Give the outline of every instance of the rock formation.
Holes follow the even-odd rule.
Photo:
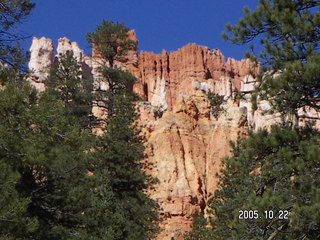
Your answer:
[[[252,111],[249,97],[240,101],[235,98],[235,91],[248,91],[253,90],[255,82],[253,78],[248,75],[249,71],[258,71],[246,60],[226,59],[219,50],[212,50],[206,47],[190,44],[174,52],[169,53],[164,51],[160,54],[142,52],[138,55],[137,50],[128,52],[125,61],[117,64],[131,72],[137,79],[134,89],[144,100],[139,103],[141,115],[140,122],[144,125],[144,129],[150,148],[148,161],[153,164],[152,174],[160,180],[157,186],[150,194],[162,207],[161,213],[163,220],[161,226],[163,230],[156,240],[182,240],[184,232],[189,230],[193,216],[205,211],[208,199],[217,187],[217,180],[216,175],[221,167],[221,160],[230,153],[229,142],[245,136],[248,126],[257,129],[261,127],[267,127],[273,122],[279,121],[279,117],[275,115],[262,115],[263,110],[269,107],[266,102],[259,104],[257,111]],[[44,38],[39,39],[34,38],[31,50],[30,69],[34,70],[34,83],[38,88],[43,89],[42,85],[54,55],[52,41]],[[102,61],[94,51],[92,57],[83,56],[83,51],[74,43],[70,43],[69,39],[63,38],[59,40],[58,53],[62,53],[68,50],[73,52],[78,60],[83,63],[84,69],[92,74],[95,80],[97,88],[106,88],[100,80],[97,68]],[[212,115],[207,95],[208,90],[224,96],[225,103],[223,105],[224,111],[217,119]],[[136,39],[135,31],[129,31],[130,39]],[[99,115],[99,109],[93,109]]]
[[[77,61],[82,62],[83,60],[84,55],[84,51],[80,49],[77,43],[76,42],[72,42],[68,39],[65,37],[63,38],[61,38],[58,40],[57,55],[58,56],[66,54],[67,51],[72,52],[74,57]]]
[[[160,54],[143,52],[139,55],[137,67],[129,69],[139,79],[134,90],[146,99],[141,108],[141,122],[145,124],[148,142],[152,147],[149,161],[154,164],[153,173],[159,180],[156,190],[150,195],[161,204],[164,230],[158,237],[159,240],[183,239],[182,235],[190,226],[193,216],[205,211],[207,200],[217,187],[216,175],[221,167],[221,159],[229,154],[229,140],[235,140],[246,133],[246,112],[234,98],[234,91],[240,90],[242,80],[248,73],[251,66],[247,60],[239,61],[232,59],[226,61],[220,50],[211,50],[206,47],[190,44],[170,54],[164,51]],[[225,97],[226,102],[224,107],[226,111],[219,119],[215,119],[210,112],[210,106],[206,94],[209,90]]]
[[[29,65],[28,65],[32,75],[30,81],[36,88],[40,90],[44,90],[44,82],[49,73],[51,67],[53,63],[54,51],[54,47],[51,39],[45,38],[43,37],[39,39],[35,37],[34,36],[30,50],[30,54],[31,52]]]

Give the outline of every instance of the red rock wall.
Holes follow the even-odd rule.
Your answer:
[[[140,104],[141,114],[141,122],[145,127],[148,143],[151,147],[149,161],[154,164],[153,175],[160,180],[155,191],[150,193],[152,197],[158,201],[162,208],[161,215],[163,219],[161,225],[163,229],[156,240],[182,240],[185,232],[189,230],[193,217],[201,212],[205,214],[206,204],[210,196],[217,187],[216,173],[221,169],[221,159],[229,154],[230,149],[229,144],[230,140],[235,140],[246,133],[246,115],[233,98],[233,91],[240,90],[241,81],[248,73],[251,67],[248,60],[237,61],[233,59],[226,60],[219,50],[211,50],[206,47],[190,44],[175,52],[169,53],[164,51],[160,54],[142,52],[133,66],[132,62],[127,68],[137,77],[138,81],[133,89],[144,98],[145,102]],[[220,118],[216,119],[211,115],[209,103],[206,94],[209,90],[225,96],[227,102],[225,106],[227,110]],[[154,113],[160,109],[164,113],[160,118]]]
[[[223,78],[228,78],[231,82],[234,90],[240,90],[240,83],[242,78],[247,75],[251,66],[248,60],[237,61],[233,59],[228,59],[226,62],[225,58],[219,50],[211,50],[206,47],[194,44],[190,44],[185,46],[177,51],[170,53],[164,51],[160,54],[155,54],[148,52],[141,52],[138,58],[137,68],[129,68],[139,80],[139,82],[135,87],[135,91],[141,95],[148,101],[153,98],[153,94],[157,94],[155,88],[159,85],[157,81],[165,80],[166,92],[166,98],[168,109],[172,109],[176,102],[180,93],[184,93],[189,94],[192,90],[192,82],[206,82],[214,90],[214,80],[219,81]]]
[[[182,240],[185,232],[189,230],[193,217],[201,212],[205,212],[208,199],[217,187],[216,173],[221,169],[221,159],[230,153],[229,141],[245,134],[247,126],[247,113],[234,98],[234,91],[239,90],[242,85],[241,81],[248,72],[251,66],[247,60],[237,61],[233,59],[226,60],[219,50],[211,50],[206,47],[190,44],[172,53],[164,51],[160,54],[142,52],[139,56],[136,50],[129,51],[124,62],[118,62],[117,65],[127,69],[137,77],[137,82],[133,89],[145,99],[139,103],[141,114],[140,122],[143,127],[150,147],[148,161],[153,164],[152,174],[160,180],[155,189],[150,194],[162,206],[161,215],[163,219],[161,226],[163,230],[156,240]],[[52,40],[44,39],[35,39],[31,49],[31,59],[30,68],[35,70],[36,77],[43,85],[48,66],[41,63],[50,63],[53,54]],[[106,89],[107,87],[103,82],[99,82],[99,74],[97,70],[102,60],[94,51],[93,57],[82,56],[82,52],[75,43],[70,43],[68,39],[60,39],[58,48],[63,52],[69,50],[74,51],[82,62],[84,69],[91,72],[96,80],[95,84],[96,88]],[[226,101],[224,105],[225,111],[217,120],[211,115],[209,102],[206,94],[209,90],[224,96]],[[95,107],[92,111],[99,116],[104,117],[104,112]],[[130,39],[136,39],[134,31],[129,33]],[[39,83],[30,78],[34,84],[38,87]]]

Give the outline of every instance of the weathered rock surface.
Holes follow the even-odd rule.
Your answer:
[[[67,53],[68,52],[72,52],[74,57],[77,61],[82,62],[83,60],[84,55],[84,51],[80,49],[77,43],[75,42],[71,42],[68,38],[64,37],[65,38],[60,38],[58,41],[57,53],[57,57],[58,57]]]
[[[30,57],[29,68],[32,74],[30,81],[36,88],[40,90],[44,90],[44,82],[49,73],[51,67],[53,63],[54,51],[54,47],[51,39],[45,38],[43,37],[39,39],[39,38],[34,37],[30,49]]]
[[[135,91],[137,92],[153,105],[158,107],[163,110],[167,109],[172,110],[180,96],[184,94],[190,96],[198,88],[206,92],[210,90],[225,96],[230,97],[233,90],[240,90],[240,79],[247,75],[251,66],[248,60],[237,61],[231,58],[226,62],[225,58],[219,50],[212,50],[205,47],[194,44],[189,44],[175,52],[169,53],[164,51],[160,54],[155,54],[147,52],[142,52],[139,56],[137,69],[130,69],[136,76],[139,80],[135,87]]]
[[[38,90],[43,91],[45,87],[45,81],[49,74],[50,69],[53,64],[55,60],[55,57],[59,57],[67,53],[67,52],[71,52],[76,59],[80,62],[84,62],[84,54],[83,50],[81,50],[76,42],[72,42],[68,39],[64,37],[58,40],[57,53],[55,56],[54,51],[54,46],[52,40],[44,37],[40,38],[34,37],[30,49],[29,48],[30,54],[30,60],[28,66],[31,72],[30,78],[28,79]]]
[[[163,218],[161,225],[163,229],[156,240],[182,240],[184,232],[189,230],[193,216],[205,211],[209,195],[213,193],[217,187],[216,173],[221,169],[221,160],[230,153],[229,142],[245,135],[248,127],[255,129],[267,127],[281,119],[276,115],[263,115],[262,112],[270,106],[265,102],[258,104],[258,110],[252,111],[249,95],[241,101],[235,99],[235,91],[239,90],[249,92],[254,89],[255,82],[253,78],[248,75],[249,71],[256,71],[248,60],[226,59],[219,50],[212,50],[206,47],[190,44],[174,52],[169,53],[164,51],[160,54],[141,52],[139,56],[136,50],[130,51],[123,62],[117,62],[118,66],[125,68],[136,76],[138,80],[133,89],[145,100],[139,103],[141,113],[140,122],[145,126],[144,130],[150,147],[148,161],[153,163],[152,174],[160,180],[154,191],[149,193],[162,207],[161,214]],[[34,70],[34,85],[42,84],[54,57],[52,41],[44,38],[40,39],[34,38],[31,50],[31,60],[28,67]],[[106,89],[107,87],[100,79],[97,69],[102,61],[98,54],[93,51],[93,57],[85,56],[76,43],[71,43],[67,38],[59,39],[58,53],[72,50],[78,60],[83,63],[84,70],[93,75],[95,80],[96,88]],[[224,111],[217,119],[212,116],[208,99],[206,95],[208,90],[224,96],[225,101],[223,105]],[[131,39],[136,40],[135,31],[131,31],[127,34]],[[98,107],[92,110],[99,116],[104,114]]]

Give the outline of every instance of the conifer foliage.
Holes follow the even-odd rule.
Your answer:
[[[136,48],[138,42],[128,39],[128,32],[130,29],[121,23],[116,23],[109,21],[104,20],[101,24],[97,26],[96,32],[91,32],[87,34],[87,38],[88,42],[93,44],[95,48],[102,58],[108,61],[110,67],[113,67],[114,61],[116,60],[120,61],[128,50],[132,50]]]
[[[213,216],[211,223],[213,228],[214,239],[317,239],[320,235],[320,210],[319,205],[320,163],[319,158],[320,154],[319,141],[319,132],[309,128],[297,129],[293,130],[289,127],[279,126],[274,126],[271,131],[261,130],[256,133],[250,132],[248,139],[243,140],[234,145],[232,157],[225,159],[223,169],[220,175],[219,190],[216,191],[210,205]],[[255,210],[259,215],[253,215]],[[247,210],[246,214],[240,213]]]
[[[17,25],[23,21],[30,13],[30,11],[34,8],[34,4],[29,0],[1,0],[0,3],[0,60],[3,64],[7,64],[17,69],[21,67],[25,59],[25,57],[21,49],[18,41],[25,37],[15,29]]]
[[[12,203],[18,200],[23,208],[17,208],[18,212],[6,210],[5,219],[2,223],[8,224],[9,228],[1,228],[1,231],[11,231],[0,235],[3,237],[7,236],[13,239],[41,239],[45,238],[56,239],[62,239],[71,238],[82,229],[82,213],[85,208],[87,192],[82,192],[77,184],[85,182],[86,133],[79,131],[79,124],[67,116],[65,110],[61,102],[51,98],[45,94],[39,97],[38,92],[26,83],[22,87],[10,82],[0,93],[1,110],[1,137],[0,141],[1,151],[1,162],[15,177],[12,182],[7,182],[6,188],[0,188],[5,192],[12,188],[11,196],[18,199],[11,199]],[[10,224],[15,220],[24,223],[26,227]],[[9,205],[3,205],[5,210]],[[77,201],[80,196],[82,201]]]
[[[153,237],[158,230],[157,223],[158,219],[157,210],[157,204],[147,196],[146,191],[152,186],[155,181],[150,175],[146,174],[147,166],[144,162],[145,154],[144,139],[136,122],[138,117],[138,114],[135,103],[137,96],[133,94],[132,89],[135,79],[129,72],[117,68],[115,61],[120,59],[126,52],[132,46],[133,42],[127,38],[128,29],[122,24],[103,21],[95,33],[88,33],[88,41],[92,40],[98,51],[107,63],[99,68],[103,79],[101,80],[108,84],[108,90],[99,93],[97,101],[101,103],[105,108],[108,116],[105,122],[104,134],[100,137],[97,146],[97,153],[99,161],[97,167],[106,171],[110,177],[110,186],[120,210],[118,221],[120,221],[122,227],[119,239],[138,240],[149,239]],[[113,39],[119,35],[119,40]],[[115,40],[110,41],[110,38]]]
[[[296,124],[282,123],[284,124],[272,126],[270,131],[261,129],[256,132],[249,132],[248,138],[240,140],[232,145],[233,149],[232,156],[223,160],[223,165],[219,178],[219,185],[209,203],[210,227],[205,220],[195,222],[192,233],[188,235],[190,239],[217,239],[221,240],[230,239],[289,239],[320,239],[320,153],[319,132],[310,125],[302,127]],[[235,26],[227,25],[228,35],[224,34],[225,38],[236,44],[245,44],[250,42],[259,43],[260,54],[248,54],[262,66],[259,78],[260,83],[254,95],[258,94],[261,99],[268,100],[273,108],[281,113],[283,117],[289,114],[295,116],[297,120],[302,117],[307,118],[311,116],[302,116],[298,109],[304,108],[310,110],[319,111],[320,74],[319,55],[319,28],[320,22],[319,1],[299,0],[260,0],[259,5],[253,12],[245,7],[244,16]]]
[[[319,45],[320,41],[320,2],[312,0],[260,0],[259,5],[253,12],[245,7],[244,16],[235,26],[227,25],[227,30],[231,33],[228,35],[224,33],[223,37],[236,44],[246,44],[252,42],[257,44],[251,46],[252,50],[256,46],[263,46],[257,48],[257,53],[247,55],[263,66],[260,78],[261,84],[258,90],[262,98],[270,101],[270,102],[275,109],[285,114],[294,114],[297,118],[306,117],[305,114],[298,113],[298,109],[304,107],[313,109],[317,111],[320,111],[319,101],[320,83],[319,79],[320,65]]]
[[[62,102],[66,110],[68,115],[76,117],[81,125],[84,127],[90,127],[92,123],[88,121],[90,120],[94,123],[94,119],[91,113],[92,108],[93,94],[93,82],[92,78],[85,76],[82,70],[82,66],[73,56],[72,52],[67,51],[64,55],[57,57],[53,67],[52,67],[50,75],[46,81],[46,85],[47,89],[49,95],[56,98]]]
[[[109,86],[109,90],[98,94],[93,91],[93,80],[84,76],[81,66],[70,52],[58,57],[46,82],[46,90],[40,93],[29,84],[19,72],[10,52],[11,45],[5,46],[5,41],[0,33],[0,57],[1,63],[0,84],[0,239],[45,239],[126,240],[140,240],[153,238],[157,231],[157,204],[145,194],[155,180],[144,172],[148,166],[144,164],[144,140],[136,123],[138,116],[135,105],[136,97],[131,90],[135,78],[127,72],[116,68],[110,63],[119,59],[126,49],[126,43],[132,43],[121,37],[128,29],[119,23],[115,29],[113,24],[104,22],[103,27],[98,27],[103,33],[100,39],[104,39],[109,32],[109,37],[119,39],[112,43],[121,44],[114,48],[117,54],[106,55],[105,60],[109,62],[108,67],[101,66],[101,74]],[[0,14],[10,14],[9,18],[1,17],[0,24],[3,30],[9,30],[17,22],[29,13],[33,5],[28,1],[0,1]],[[97,124],[91,113],[94,101],[100,101],[107,110],[108,117],[102,127],[105,133],[101,136],[94,135],[92,131],[92,121]],[[99,30],[95,36],[100,36]],[[12,18],[15,22],[8,22]],[[108,41],[103,43],[108,45]]]

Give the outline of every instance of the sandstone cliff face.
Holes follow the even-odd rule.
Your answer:
[[[137,92],[153,105],[158,107],[163,110],[172,110],[179,99],[182,95],[191,96],[196,88],[200,89],[206,92],[210,90],[230,98],[233,90],[240,90],[240,81],[248,72],[251,66],[248,60],[237,61],[233,59],[228,59],[227,63],[222,53],[218,50],[211,50],[206,47],[190,44],[174,52],[168,54],[165,50],[160,54],[155,54],[146,52],[142,52],[139,56],[137,69],[130,69],[136,76],[139,80],[135,87],[135,91]]]
[[[183,233],[189,229],[193,217],[201,212],[204,213],[209,196],[217,187],[216,175],[221,167],[221,159],[229,154],[229,140],[236,140],[238,136],[244,135],[246,131],[246,111],[234,99],[234,91],[241,89],[241,81],[248,73],[251,66],[247,60],[239,61],[232,59],[226,61],[220,50],[211,50],[206,47],[190,44],[175,52],[169,53],[164,51],[160,54],[156,54],[144,52],[140,54],[135,68],[131,67],[130,71],[137,77],[138,81],[134,89],[138,93],[143,96],[146,101],[141,109],[141,122],[146,124],[147,140],[153,149],[148,160],[154,164],[153,173],[159,180],[156,190],[150,195],[162,205],[163,229],[157,239],[162,240],[183,239]],[[210,90],[225,97],[226,103],[224,107],[226,111],[219,119],[215,119],[210,112],[210,106],[206,94]],[[159,112],[164,115],[158,117]]]
[[[30,57],[29,68],[32,74],[30,81],[36,88],[40,90],[44,90],[44,82],[49,73],[50,68],[53,63],[54,51],[54,47],[51,39],[45,38],[43,37],[39,39],[35,37],[34,36],[30,49],[30,53],[31,53]]]
[[[72,42],[68,39],[65,36],[64,38],[60,38],[58,41],[57,53],[57,57],[58,57],[67,53],[68,52],[72,52],[74,57],[77,61],[82,62],[83,60],[84,55],[84,51],[80,49],[77,43],[76,42]]]
[[[169,53],[164,51],[160,54],[142,52],[138,55],[137,50],[130,51],[123,62],[118,62],[117,65],[126,69],[136,76],[137,80],[133,90],[145,100],[139,103],[141,115],[140,119],[150,147],[148,161],[153,163],[152,174],[160,180],[154,191],[149,193],[162,207],[161,214],[163,218],[161,225],[163,229],[156,240],[182,240],[184,232],[189,230],[194,215],[205,212],[208,199],[217,187],[216,173],[220,171],[222,158],[230,154],[229,141],[245,136],[248,126],[254,129],[265,127],[280,120],[278,115],[263,115],[262,111],[269,108],[266,102],[259,103],[257,112],[251,110],[250,96],[240,101],[235,99],[235,91],[249,91],[254,89],[255,80],[247,74],[251,71],[256,71],[248,60],[242,60],[226,59],[219,50],[213,50],[194,44],[190,44],[174,52]],[[33,84],[40,89],[44,89],[44,81],[49,68],[53,61],[54,52],[51,40],[43,38],[39,39],[34,38],[31,50],[31,60],[28,67],[34,70]],[[61,38],[58,45],[58,55],[67,51],[72,51],[79,62],[82,62],[83,69],[93,76],[95,80],[95,88],[105,89],[108,87],[101,81],[97,68],[102,61],[93,50],[93,57],[85,56],[76,43],[71,43],[67,38]],[[224,96],[225,102],[222,107],[226,110],[216,119],[212,116],[208,99],[206,95],[209,90]],[[97,107],[92,110],[96,115],[102,117],[104,113]],[[131,39],[136,39],[135,31],[130,31],[128,35]]]

